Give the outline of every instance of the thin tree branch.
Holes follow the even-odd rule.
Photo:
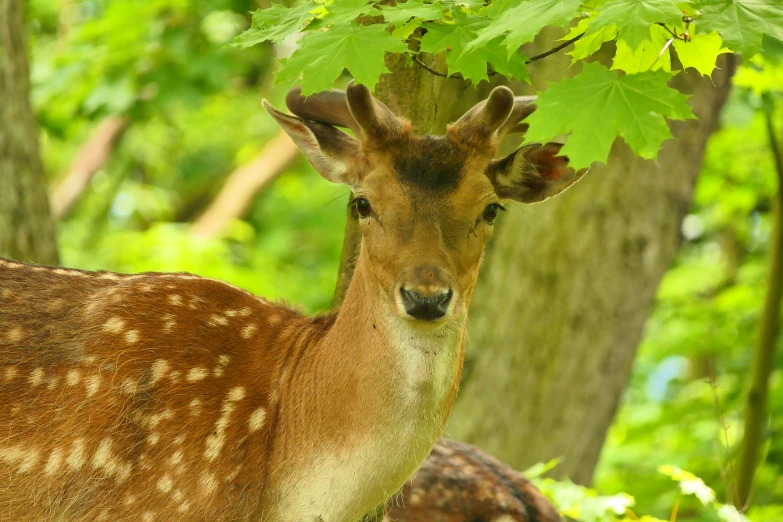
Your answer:
[[[525,64],[529,64],[549,56],[556,53],[574,43],[584,36],[584,32],[543,53],[532,57],[525,61]],[[438,71],[425,63],[415,55],[411,55],[412,60],[425,70],[436,76],[447,78],[459,79],[463,79],[462,75],[458,73],[452,75],[448,75]],[[488,65],[488,75],[491,76],[498,74],[489,63]]]
[[[583,37],[585,33],[581,33],[575,37],[566,41],[544,53],[534,56],[528,59],[524,64],[529,64],[533,62],[541,59],[556,53],[573,43],[574,43]]]

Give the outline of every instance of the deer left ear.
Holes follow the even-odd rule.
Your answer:
[[[563,145],[554,143],[549,143],[545,145],[533,144],[524,146],[505,158],[493,161],[488,169],[487,174],[491,181],[498,196],[503,199],[511,199],[524,203],[534,203],[542,201],[557,195],[580,179],[586,173],[587,169],[576,171],[568,166],[568,157],[557,155]]]

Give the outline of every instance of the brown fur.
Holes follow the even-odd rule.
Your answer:
[[[519,165],[538,157],[553,160],[552,154],[518,154],[507,169],[498,169],[493,159],[499,129],[514,111],[511,91],[492,94],[491,102],[472,110],[447,137],[417,137],[363,86],[350,87],[346,99],[360,139],[344,134],[326,123],[289,116],[267,108],[325,178],[351,185],[355,196],[369,199],[373,211],[361,220],[362,244],[353,279],[339,314],[310,318],[223,283],[186,274],[124,275],[86,272],[0,261],[0,422],[7,427],[0,441],[0,519],[20,521],[217,521],[352,522],[382,502],[411,476],[439,438],[457,393],[464,352],[467,311],[491,225],[484,217],[487,206],[499,202],[497,179],[512,188],[530,170]],[[414,319],[400,299],[402,288],[424,297],[449,295],[448,309],[432,321]],[[579,178],[559,167],[563,174],[551,179],[562,187]],[[542,184],[546,198],[559,190]]]

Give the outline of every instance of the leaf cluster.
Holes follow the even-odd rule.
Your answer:
[[[523,49],[548,25],[569,31],[564,40],[574,45],[570,52],[574,63],[592,58],[606,42],[613,42],[615,49],[611,70],[593,63],[574,78],[552,86],[540,97],[538,113],[530,122],[530,140],[548,140],[566,132],[571,136],[562,152],[569,155],[575,168],[586,167],[595,161],[605,161],[614,138],[622,137],[639,156],[655,158],[663,140],[672,137],[665,120],[693,118],[684,96],[666,85],[674,72],[671,55],[676,52],[682,69],[692,68],[704,75],[711,75],[720,54],[733,51],[749,58],[761,52],[767,42],[783,41],[783,5],[773,0],[512,0],[469,1],[423,0],[388,2],[361,0],[305,0],[292,7],[277,5],[255,12],[252,27],[237,37],[234,46],[247,47],[266,41],[278,43],[296,40],[297,49],[283,62],[276,79],[288,85],[301,81],[304,95],[329,89],[345,69],[356,81],[373,87],[388,70],[384,61],[387,53],[406,54],[421,65],[422,53],[444,56],[447,71],[434,73],[462,78],[477,84],[495,74],[528,81],[528,64],[539,57],[526,57]]]

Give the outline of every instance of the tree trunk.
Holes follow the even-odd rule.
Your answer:
[[[771,97],[766,100],[765,114],[770,150],[774,159],[777,177],[777,190],[773,208],[774,219],[770,247],[768,280],[764,308],[760,319],[757,343],[753,361],[750,388],[746,401],[744,425],[744,433],[738,465],[736,506],[743,511],[747,510],[751,500],[758,460],[759,447],[767,436],[766,431],[769,416],[768,407],[769,381],[775,365],[775,355],[781,323],[780,316],[783,299],[783,144],[776,135],[774,116],[774,102]]]
[[[469,330],[471,336],[462,387],[448,425],[449,436],[475,444],[518,469],[559,456],[564,461],[555,471],[585,485],[590,482],[605,437],[630,374],[634,356],[660,280],[677,252],[681,220],[687,212],[708,136],[718,125],[718,115],[729,90],[732,64],[724,59],[712,82],[690,70],[673,81],[679,90],[694,94],[691,103],[699,119],[671,124],[676,139],[665,142],[657,163],[636,158],[624,143],[615,143],[607,165],[596,166],[576,187],[557,199],[505,214],[488,249],[486,262],[472,302]]]
[[[26,50],[25,28],[21,0],[0,0],[0,101],[0,187],[0,255],[24,261],[54,264],[58,262],[53,223],[50,214],[47,192],[47,184],[38,150],[38,127],[30,106],[29,95],[30,84]]]

